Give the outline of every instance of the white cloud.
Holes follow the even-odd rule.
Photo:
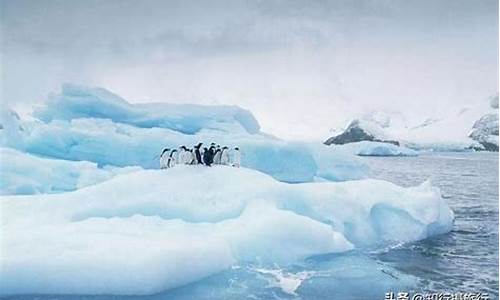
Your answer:
[[[476,1],[453,0],[423,1],[248,1],[58,1],[54,0],[22,1],[2,1],[2,42],[3,100],[9,105],[41,102],[49,92],[57,91],[62,82],[75,82],[106,87],[132,101],[162,101],[235,104],[252,109],[265,130],[280,136],[296,138],[324,138],[330,128],[341,125],[353,114],[375,109],[401,110],[424,116],[441,111],[452,105],[467,105],[484,99],[498,90],[498,3],[493,0]]]

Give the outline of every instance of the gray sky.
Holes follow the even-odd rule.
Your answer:
[[[287,138],[326,138],[330,128],[342,125],[353,115],[377,109],[400,111],[423,118],[445,112],[451,107],[472,105],[498,92],[498,0],[406,0],[276,1],[235,1],[85,0],[33,0],[1,0],[2,101],[10,106],[25,108],[44,101],[49,92],[58,91],[62,82],[71,82],[108,88],[132,102],[185,102],[207,104],[234,104],[250,109],[258,119],[265,131]]]

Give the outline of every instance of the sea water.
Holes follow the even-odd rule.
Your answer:
[[[371,257],[382,262],[390,264],[402,272],[416,276],[419,280],[418,288],[427,291],[476,292],[488,293],[491,299],[498,299],[498,293],[499,227],[498,212],[499,186],[498,153],[484,152],[470,153],[428,153],[412,158],[367,158],[371,168],[372,177],[388,180],[403,186],[415,185],[427,179],[431,180],[432,184],[440,188],[443,197],[447,198],[451,207],[455,214],[454,228],[450,233],[394,248],[387,252],[372,253]]]

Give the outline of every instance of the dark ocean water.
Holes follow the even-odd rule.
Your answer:
[[[371,176],[390,181],[403,186],[413,186],[430,178],[432,184],[441,189],[442,196],[446,198],[455,214],[454,228],[450,233],[399,247],[386,252],[373,254],[372,257],[380,261],[388,263],[404,273],[416,276],[419,280],[418,288],[427,291],[476,292],[488,293],[491,299],[498,299],[499,278],[498,269],[499,251],[498,216],[499,186],[498,153],[480,152],[476,153],[431,153],[412,158],[389,157],[381,158],[365,158],[371,168]]]

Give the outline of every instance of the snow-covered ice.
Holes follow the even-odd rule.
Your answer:
[[[280,182],[265,174],[247,168],[187,166],[177,166],[166,170],[144,170],[118,176],[98,184],[67,193],[23,196],[3,196],[0,203],[2,214],[2,250],[0,276],[2,280],[0,290],[2,294],[32,293],[79,294],[150,294],[182,285],[226,269],[235,263],[265,261],[289,264],[314,255],[341,252],[364,246],[412,241],[450,231],[454,215],[439,192],[428,184],[412,188],[402,188],[391,183],[377,180],[291,184]]]

